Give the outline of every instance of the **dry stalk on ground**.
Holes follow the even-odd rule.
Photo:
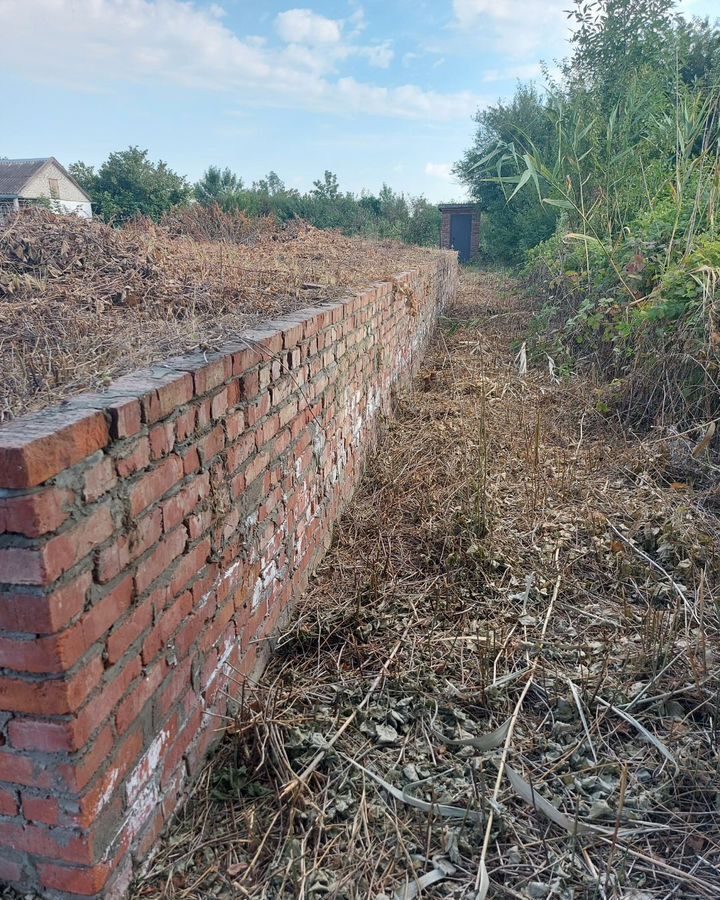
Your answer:
[[[137,898],[411,898],[496,896],[550,898],[716,898],[720,867],[718,521],[703,495],[676,485],[663,443],[633,441],[595,411],[593,384],[558,380],[532,366],[521,376],[514,361],[532,312],[508,280],[467,274],[457,305],[448,310],[412,394],[402,400],[330,551],[291,627],[281,636],[261,687],[245,690],[235,723],[168,837],[133,889]],[[488,879],[476,878],[482,857]]]

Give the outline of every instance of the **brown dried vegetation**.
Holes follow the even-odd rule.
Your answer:
[[[558,381],[532,364],[522,377],[515,356],[533,311],[506,280],[468,276],[457,305],[447,313],[412,393],[403,399],[334,542],[291,626],[280,637],[260,688],[242,687],[240,709],[219,752],[132,894],[139,898],[381,898],[506,896],[520,898],[683,898],[716,896],[720,855],[718,555],[720,530],[706,490],[678,480],[678,464],[659,435],[638,444],[596,411],[594,385],[578,380]]]
[[[120,229],[71,216],[60,218],[43,209],[26,210],[0,228],[0,422],[21,413],[46,407],[80,391],[102,389],[114,378],[168,355],[217,347],[243,329],[284,312],[330,299],[371,281],[385,280],[427,259],[429,251],[397,244],[361,241],[298,223],[279,228],[272,219],[252,220],[198,207],[175,214],[161,226],[141,220]]]

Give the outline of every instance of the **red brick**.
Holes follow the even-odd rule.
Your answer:
[[[93,896],[97,894],[104,888],[113,869],[112,863],[101,863],[91,867],[73,868],[49,863],[39,862],[37,866],[38,872],[42,885],[46,888],[82,896]]]
[[[256,370],[251,372],[247,372],[240,378],[240,384],[241,398],[245,401],[249,401],[253,400],[258,396],[259,390],[259,372]]]
[[[57,766],[57,773],[58,779],[68,791],[76,793],[81,792],[90,782],[95,774],[111,756],[114,752],[115,740],[110,723],[108,723],[101,730],[88,749],[79,759],[75,759],[69,763],[62,763]]]
[[[249,404],[246,410],[246,416],[248,425],[253,426],[269,412],[270,408],[270,398],[268,392],[261,396],[253,403]]]
[[[111,419],[110,433],[113,438],[118,439],[130,437],[138,433],[141,427],[141,410],[139,400],[134,398],[119,399],[109,405],[107,409]]]
[[[150,431],[149,436],[151,459],[156,460],[169,453],[173,450],[175,442],[175,431],[173,422],[165,422],[154,426]]]
[[[135,642],[152,623],[153,605],[150,597],[139,606],[133,610],[127,618],[115,628],[107,640],[106,651],[107,660],[112,665],[119,661],[129,646]]]
[[[232,364],[232,358],[228,355],[224,355],[195,370],[193,374],[196,395],[200,396],[216,388],[231,376]]]
[[[221,425],[217,425],[215,428],[202,438],[198,440],[197,444],[203,464],[207,466],[210,460],[223,450],[225,443],[225,432]]]
[[[17,796],[16,792],[5,788],[0,788],[0,816],[16,816],[19,810]]]
[[[163,503],[162,508],[163,527],[166,532],[170,531],[184,520],[209,493],[210,486],[209,481],[209,473],[203,472],[192,480],[175,495]]]
[[[148,558],[139,565],[135,578],[135,584],[138,595],[143,593],[168,567],[184,551],[187,539],[187,532],[184,526],[181,526],[169,534],[165,540],[161,542]]]
[[[105,456],[84,473],[84,487],[83,496],[86,502],[94,502],[97,500],[114,486],[117,480],[115,474],[112,461],[109,457]]]
[[[228,406],[228,392],[226,387],[211,399],[211,414],[213,419],[219,419],[227,412]]]
[[[198,472],[201,467],[199,452],[196,446],[191,446],[186,450],[181,452],[181,456],[183,464],[183,471],[185,476]]]
[[[39,796],[23,792],[22,801],[23,812],[27,821],[37,823],[43,823],[49,825],[57,825],[61,822],[62,813],[57,798],[52,796]]]
[[[102,412],[77,408],[69,408],[64,410],[44,411],[32,416],[21,417],[11,422],[0,433],[0,487],[14,489],[32,487],[40,484],[107,445],[109,438],[108,424]]]
[[[78,749],[84,747],[90,736],[110,715],[120,700],[126,693],[134,679],[138,676],[142,668],[139,656],[134,656],[119,671],[111,670],[114,677],[101,686],[99,693],[92,697],[80,711],[70,725],[72,749]]]
[[[48,721],[15,717],[8,724],[8,733],[12,747],[16,749],[44,752],[54,752],[67,751],[76,749],[72,737],[72,727],[70,721]]]
[[[245,461],[255,449],[255,435],[252,433],[246,433],[232,446],[227,449],[227,466],[229,474],[235,472]]]
[[[202,400],[197,407],[196,415],[197,419],[196,423],[199,430],[207,428],[211,421],[211,402],[209,398]]]
[[[34,760],[15,752],[0,749],[0,781],[34,787],[49,787],[52,779],[41,764],[36,764]]]
[[[91,827],[99,812],[112,801],[114,790],[120,785],[127,774],[136,764],[142,753],[143,743],[142,728],[134,728],[121,743],[117,741],[111,735],[106,745],[102,758],[98,758],[98,754],[93,752],[90,764],[85,767],[87,771],[67,772],[71,776],[75,776],[78,785],[72,790],[83,791],[103,763],[108,762],[103,772],[83,794],[80,800],[81,822]],[[109,725],[102,733],[110,732]]]
[[[248,485],[250,485],[255,478],[267,468],[270,461],[269,453],[263,452],[257,454],[248,465],[245,471],[245,478]]]
[[[19,863],[9,859],[0,858],[0,882],[8,883],[19,882],[23,879],[23,870]]]
[[[184,618],[188,616],[192,609],[192,594],[188,591],[181,595],[170,608],[163,611],[156,625],[144,641],[142,648],[142,659],[145,666],[149,665],[158,655],[168,642],[175,634]]]
[[[62,828],[49,828],[44,826],[28,824],[22,825],[9,822],[0,822],[0,845],[11,846],[16,850],[23,851],[43,857],[81,864],[91,863],[93,855],[89,837],[76,831]]]
[[[116,466],[117,472],[120,478],[125,478],[147,467],[150,460],[150,450],[149,439],[143,436],[138,439],[137,442],[129,452],[116,460]]]
[[[6,548],[0,551],[0,581],[23,585],[45,585],[50,584],[66,571],[72,568],[98,544],[105,540],[113,533],[114,525],[109,506],[102,506],[69,530],[52,538],[39,549],[21,548]]]
[[[196,409],[191,407],[176,418],[175,425],[177,441],[182,442],[192,435],[195,429],[196,417]]]
[[[98,554],[97,569],[97,577],[101,584],[109,581],[121,572],[133,561],[150,549],[159,539],[162,533],[162,510],[156,507],[136,522],[136,526],[129,534],[123,535],[117,540]]]
[[[228,441],[229,442],[235,441],[242,433],[244,429],[244,413],[241,409],[237,411],[229,414],[225,419],[224,424]]]
[[[193,578],[201,574],[211,551],[210,541],[205,539],[182,558],[174,571],[170,585],[170,591],[173,596],[177,596]]]
[[[117,586],[93,606],[71,626],[60,634],[26,640],[0,637],[0,668],[8,668],[19,672],[42,673],[60,673],[69,670],[129,607],[132,596],[132,577],[128,576]]]
[[[0,677],[0,708],[10,711],[28,713],[36,715],[64,715],[76,711],[99,681],[103,671],[102,661],[97,656],[69,679],[46,679],[29,681],[5,676]]]
[[[192,660],[187,658],[182,664],[171,669],[154,701],[154,717],[156,721],[163,721],[175,705],[177,701],[185,691],[191,687],[190,677]]]
[[[132,688],[127,698],[118,706],[115,718],[116,726],[119,734],[123,735],[137,718],[147,702],[162,684],[167,672],[167,663],[163,660],[159,660],[148,673],[143,675],[133,683]]]
[[[68,509],[75,500],[75,495],[70,491],[49,487],[31,494],[0,498],[0,533],[11,533],[22,534],[28,537],[37,537],[56,530],[64,523],[68,516]]]
[[[183,468],[180,459],[176,456],[169,456],[158,463],[156,467],[142,476],[131,488],[129,494],[131,515],[136,517],[145,509],[159,499],[175,485],[180,482],[183,476]]]
[[[255,433],[256,439],[256,445],[259,450],[278,433],[279,425],[279,416],[276,414],[265,419],[261,426],[259,426]]]
[[[146,423],[152,424],[172,414],[179,407],[189,402],[193,395],[193,383],[190,374],[182,372],[174,374],[159,382],[156,390],[152,391],[141,398],[143,413]]]

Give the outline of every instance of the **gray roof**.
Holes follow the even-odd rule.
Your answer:
[[[19,196],[27,183],[40,169],[53,158],[22,159],[0,159],[0,196],[13,197]]]

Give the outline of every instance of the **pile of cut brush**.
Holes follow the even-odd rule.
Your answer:
[[[221,218],[211,211],[188,211],[159,226],[143,219],[120,228],[71,216],[57,216],[44,209],[28,209],[0,226],[0,381],[4,387],[0,399],[0,420],[51,404],[80,391],[103,388],[112,378],[169,355],[217,346],[245,327],[293,309],[338,296],[345,291],[376,280],[391,278],[400,271],[428,260],[429,251],[388,242],[381,244],[347,238],[336,232],[321,231],[299,222],[280,227],[272,219]]]
[[[720,880],[720,634],[718,621],[720,529],[706,490],[680,482],[664,436],[636,443],[596,411],[594,384],[559,380],[545,367],[520,374],[515,356],[532,313],[507,281],[467,276],[458,305],[449,312],[412,394],[403,400],[324,564],[290,627],[280,637],[260,688],[246,685],[222,746],[132,893],[137,898],[332,898],[336,900],[435,898],[658,898],[717,897]]]

